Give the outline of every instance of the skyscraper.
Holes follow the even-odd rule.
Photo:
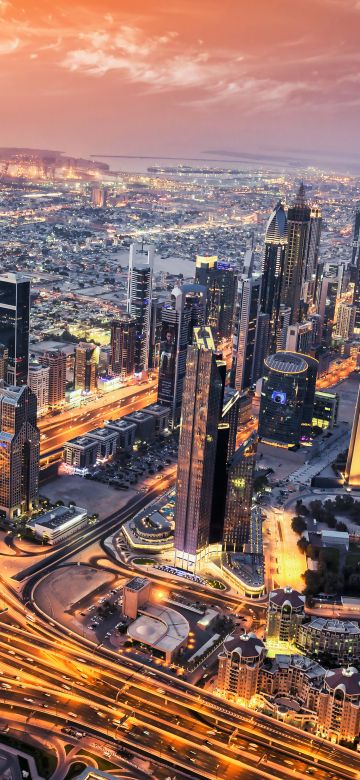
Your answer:
[[[0,274],[0,343],[8,350],[7,381],[12,384],[21,386],[27,384],[28,378],[29,344],[30,293],[30,280],[20,274],[14,273]]]
[[[261,282],[261,277],[254,275],[249,278],[243,276],[239,278],[238,282],[237,303],[235,311],[235,318],[233,348],[232,382],[236,390],[241,391],[250,388],[253,381],[253,365],[255,349],[257,324],[260,300]]]
[[[97,381],[97,368],[99,361],[99,347],[92,343],[81,342],[75,346],[75,369],[74,373],[75,383],[75,389],[79,389],[88,392],[92,392],[96,389]]]
[[[331,346],[333,331],[336,320],[337,303],[340,296],[342,279],[341,275],[329,275],[326,273],[323,277],[320,285],[319,292],[318,314],[320,315],[321,327],[321,344],[325,349]]]
[[[208,257],[197,256],[196,260],[195,277],[196,282],[207,288],[206,323],[213,331],[215,337],[219,340],[231,337],[233,315],[236,289],[236,275],[233,268],[230,264],[219,261],[216,256]]]
[[[291,323],[298,322],[301,317],[300,307],[303,281],[308,247],[310,218],[310,208],[305,199],[305,189],[303,184],[301,183],[294,205],[288,209],[288,221],[287,225],[288,233],[288,240],[285,258],[284,272],[284,276],[281,294],[281,302],[286,306],[292,309]]]
[[[354,221],[354,226],[352,248],[352,253],[351,264],[354,268],[358,269],[360,266],[360,203],[358,203],[355,210]]]
[[[236,446],[236,440],[239,420],[240,408],[244,397],[237,391],[228,388],[224,401],[221,418],[223,423],[228,423],[229,427],[228,448],[227,459],[229,460],[235,452]]]
[[[255,338],[255,345],[251,380],[254,385],[263,375],[263,367],[265,358],[269,352],[269,341],[270,323],[269,314],[262,312],[258,313]]]
[[[216,357],[212,350],[194,345],[188,347],[182,407],[176,493],[175,528],[175,563],[182,568],[194,571],[201,565],[201,561],[207,556],[209,545],[213,487],[218,430],[223,394],[223,381],[217,365]]]
[[[319,205],[312,205],[310,211],[310,216],[308,237],[303,275],[303,284],[302,295],[306,308],[311,307],[314,303],[316,299],[317,271],[321,235],[322,219],[321,211]]]
[[[66,382],[66,354],[60,350],[56,351],[45,352],[40,357],[40,361],[43,366],[49,366],[49,406],[52,407],[57,406],[63,402],[65,398]]]
[[[125,313],[118,320],[111,322],[111,367],[114,374],[122,377],[126,377],[134,373],[135,365],[136,326],[136,319],[129,314]]]
[[[355,412],[350,441],[345,472],[345,481],[351,486],[360,486],[360,388],[359,390],[355,410]]]
[[[16,514],[30,510],[36,505],[38,497],[38,484],[40,449],[40,440],[39,431],[36,424],[37,413],[35,396],[27,386],[10,386],[6,388],[0,388],[0,509],[5,512],[10,519]]]
[[[37,398],[37,415],[45,414],[48,410],[49,402],[49,376],[50,370],[49,366],[44,366],[38,361],[32,360],[29,365],[29,378],[28,383],[31,390]]]
[[[185,306],[185,296],[181,288],[175,286],[171,295],[171,302],[163,305],[162,312],[162,326],[160,348],[159,375],[158,384],[158,401],[171,408],[171,416],[170,423],[172,427],[176,427],[180,422],[181,408],[186,367],[186,357],[189,340],[191,313]]]
[[[270,336],[269,351],[276,350],[277,336],[280,325],[279,315],[280,311],[281,294],[284,270],[285,257],[288,238],[287,229],[287,219],[283,205],[280,200],[275,207],[267,223],[265,238],[265,249],[262,270],[262,282],[260,307],[262,312],[269,315],[270,323]]]
[[[128,280],[127,303],[127,310],[136,320],[136,325],[135,370],[138,374],[148,369],[149,357],[150,331],[152,296],[152,280],[154,264],[154,248],[152,245],[138,244],[134,243],[130,247]]]
[[[5,383],[7,379],[8,363],[8,349],[2,344],[0,344],[0,381],[5,381]]]
[[[228,473],[223,542],[224,549],[228,551],[242,551],[249,540],[249,533],[253,490],[254,474],[256,462],[257,436],[253,433],[235,452],[228,464]]]

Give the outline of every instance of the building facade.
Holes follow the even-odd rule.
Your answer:
[[[269,219],[267,224],[265,238],[265,248],[262,269],[262,276],[261,297],[260,304],[261,312],[268,314],[269,318],[270,327],[268,351],[271,352],[275,351],[277,347],[277,341],[280,324],[279,316],[280,312],[281,294],[283,280],[286,248],[288,239],[287,228],[287,217],[282,203],[278,202]]]
[[[248,633],[238,636],[230,637],[224,641],[222,652],[218,656],[218,667],[217,688],[219,692],[229,698],[249,703],[257,693],[260,670],[266,654],[266,648],[262,641],[254,634]]]
[[[304,620],[305,616],[305,597],[297,591],[287,586],[286,588],[274,590],[269,595],[269,601],[267,615],[267,621],[266,634],[267,640],[278,642],[295,643],[298,628]]]
[[[13,273],[0,274],[0,343],[7,351],[7,373],[6,380],[9,384],[19,386],[26,385],[28,381],[29,347],[30,294],[30,280],[21,274]]]
[[[291,323],[298,322],[301,318],[300,314],[302,289],[304,275],[306,264],[309,237],[310,221],[310,208],[305,199],[305,188],[301,183],[294,205],[288,208],[288,215],[287,228],[288,236],[284,268],[284,275],[281,296],[281,302],[287,307],[291,307]]]
[[[136,324],[135,318],[128,314],[124,314],[118,320],[111,322],[111,366],[113,374],[120,376],[124,378],[133,374],[135,369]]]
[[[150,333],[152,300],[152,284],[154,264],[154,246],[134,243],[130,247],[127,298],[127,311],[136,321],[135,367],[136,374],[148,370],[149,362]]]
[[[50,368],[47,366],[42,366],[40,362],[31,361],[29,365],[29,376],[28,383],[31,390],[35,395],[37,400],[37,412],[38,416],[47,412],[49,405],[49,380]]]
[[[97,371],[99,360],[99,347],[91,343],[81,342],[75,346],[75,361],[74,376],[75,390],[81,390],[85,392],[95,392],[97,385]]]
[[[40,446],[40,435],[37,426],[37,417],[36,398],[28,386],[9,386],[0,388],[0,508],[10,519],[19,514],[29,511],[37,505],[38,497]]]
[[[254,476],[256,462],[257,436],[253,433],[235,452],[228,464],[228,473],[223,542],[223,546],[226,551],[242,551],[249,540]]]
[[[232,326],[236,287],[236,275],[232,266],[228,263],[220,262],[216,256],[209,257],[197,256],[196,260],[195,275],[195,281],[207,289],[206,318],[206,324],[212,329],[217,340],[230,337],[232,332]]]

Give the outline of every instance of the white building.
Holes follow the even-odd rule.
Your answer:
[[[54,545],[67,539],[88,523],[88,519],[87,510],[76,506],[71,507],[59,506],[40,516],[27,524],[34,532],[36,537],[52,545]]]
[[[30,388],[37,398],[37,416],[42,415],[48,411],[49,403],[49,383],[50,367],[41,365],[39,362],[32,362],[29,366],[28,384]]]

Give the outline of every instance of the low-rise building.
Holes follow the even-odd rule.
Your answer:
[[[116,432],[118,436],[118,443],[117,445],[119,450],[131,450],[134,444],[137,425],[124,418],[120,418],[116,420],[110,420],[105,422],[105,427],[110,429]]]
[[[36,537],[52,545],[64,541],[83,527],[87,525],[88,521],[87,510],[76,506],[67,507],[63,506],[59,506],[47,512],[28,523],[28,527],[32,529]]]
[[[142,410],[133,412],[123,418],[125,420],[136,425],[135,439],[140,441],[149,443],[155,440],[155,417]]]
[[[296,646],[306,654],[313,656],[328,658],[335,664],[344,665],[356,663],[360,661],[360,629],[357,623],[349,621],[343,621],[335,619],[327,619],[320,617],[315,617],[308,621],[301,624],[298,628],[296,638]]]
[[[122,611],[125,616],[134,620],[138,614],[139,608],[149,602],[151,593],[151,584],[148,579],[138,576],[135,577],[124,585],[123,592],[123,598]]]
[[[99,428],[93,430],[88,433],[88,438],[96,442],[98,447],[97,452],[97,457],[99,460],[108,459],[114,456],[117,450],[118,436],[116,431],[107,427]]]
[[[153,404],[149,405],[143,409],[143,412],[150,415],[154,418],[155,424],[155,435],[157,436],[161,435],[168,430],[170,414],[171,414],[171,408],[167,406],[164,406],[158,403]]]
[[[66,464],[75,468],[84,469],[88,469],[94,466],[97,460],[98,446],[98,442],[86,435],[87,436],[79,436],[65,443],[64,448],[63,460]]]

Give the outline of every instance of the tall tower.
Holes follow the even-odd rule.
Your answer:
[[[298,322],[300,318],[300,305],[304,272],[308,247],[310,216],[310,208],[305,199],[305,186],[301,183],[294,205],[288,209],[288,240],[285,258],[284,273],[284,277],[281,295],[281,302],[287,307],[291,307],[292,311],[291,323]]]
[[[190,331],[191,311],[185,307],[185,295],[181,288],[175,287],[171,293],[171,304],[164,304],[162,311],[162,322],[158,386],[158,402],[171,407],[171,427],[175,427],[180,423],[181,408],[186,367],[186,357]]]
[[[353,423],[345,473],[345,481],[351,486],[360,486],[360,388],[359,390],[355,410],[354,420]]]
[[[249,530],[250,526],[252,498],[253,492],[254,473],[256,461],[257,437],[253,433],[235,452],[228,465],[228,477],[223,542],[224,549],[230,551],[241,551],[248,542],[250,534]]]
[[[228,263],[220,262],[216,256],[210,257],[197,256],[196,260],[195,277],[195,281],[207,288],[206,324],[211,327],[217,339],[229,338],[231,335],[233,316],[236,287],[236,275],[232,266]]]
[[[93,392],[96,388],[97,369],[99,361],[99,347],[92,343],[81,342],[75,346],[75,389],[80,389],[86,392]]]
[[[232,378],[235,389],[240,391],[250,388],[253,380],[253,364],[254,360],[257,325],[260,299],[261,281],[261,277],[253,275],[249,278],[243,276],[238,279],[238,300],[236,309],[233,348],[233,355]]]
[[[175,561],[177,566],[192,571],[197,570],[208,553],[210,531],[213,488],[219,419],[220,419],[223,394],[223,381],[214,352],[201,346],[194,345],[188,347],[182,407],[176,493],[175,528]]]
[[[129,314],[125,313],[118,320],[111,322],[111,366],[114,374],[126,377],[134,373],[135,363],[136,327],[136,319]]]
[[[265,238],[265,250],[262,268],[261,307],[261,312],[268,314],[270,321],[270,336],[269,351],[275,351],[277,336],[280,325],[280,321],[279,317],[280,311],[281,294],[284,270],[285,257],[288,238],[287,229],[287,219],[283,205],[280,200],[275,207],[271,215],[267,224]]]
[[[40,437],[37,425],[37,410],[36,397],[27,386],[18,387],[11,386],[6,388],[0,388],[0,509],[4,511],[10,519],[19,513],[30,510],[36,505],[38,498],[38,489],[40,446]]]
[[[30,291],[30,280],[21,274],[13,273],[0,274],[0,343],[8,350],[7,367],[7,381],[11,384],[19,386],[27,384],[28,378],[29,346]]]
[[[40,356],[40,361],[43,366],[49,366],[49,407],[57,406],[63,402],[65,398],[66,382],[66,354],[60,350],[56,351],[55,350],[44,353]]]
[[[135,317],[137,329],[136,336],[135,361],[135,372],[140,373],[148,370],[149,354],[150,331],[152,296],[152,281],[154,265],[154,247],[151,245],[139,244],[134,243],[130,247],[128,279],[127,304],[127,309],[128,313]]]
[[[317,288],[316,290],[318,280],[317,273],[322,223],[322,215],[319,205],[312,205],[310,211],[310,217],[308,238],[303,276],[303,282],[302,297],[306,306],[310,306],[316,301]]]

